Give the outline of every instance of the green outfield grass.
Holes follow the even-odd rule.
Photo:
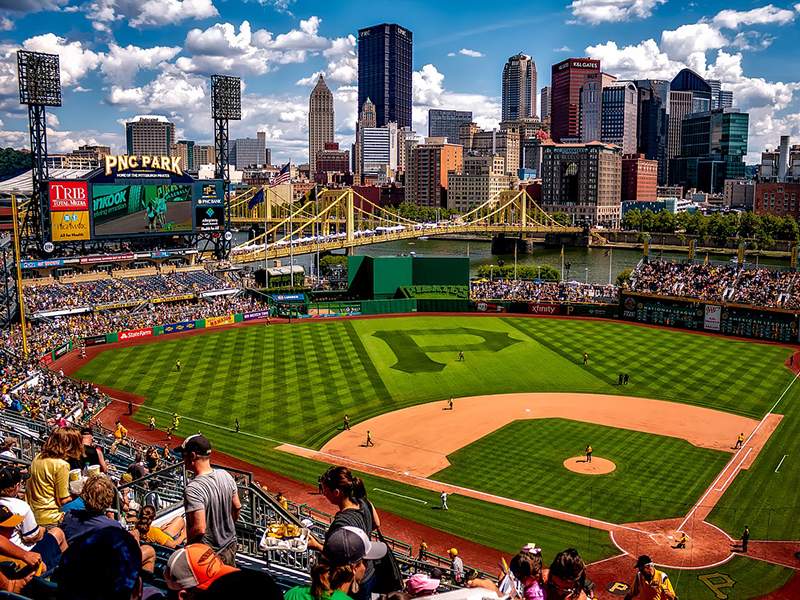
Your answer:
[[[251,326],[106,351],[85,365],[76,376],[144,396],[148,401],[135,417],[144,422],[153,413],[163,427],[174,409],[184,417],[179,433],[186,435],[202,429],[222,451],[313,485],[324,465],[273,450],[275,443],[286,441],[317,448],[338,432],[344,412],[355,422],[407,406],[448,397],[511,392],[556,391],[615,393],[698,404],[760,419],[793,379],[783,363],[792,351],[788,348],[616,323],[536,318],[421,317],[300,322],[289,325]],[[797,490],[800,485],[800,384],[790,389],[777,410],[786,417],[754,465],[739,476],[710,520],[736,536],[747,519],[755,539],[799,539],[800,527]],[[590,561],[616,553],[603,532],[456,496],[447,515],[381,492],[369,492],[379,508],[508,552],[533,539],[553,551],[575,544]],[[672,448],[668,453],[697,479],[683,472],[677,481],[687,482],[686,498],[669,497],[670,506],[690,501],[707,482],[699,480],[720,468],[718,457],[695,465],[695,447],[683,459],[683,449]],[[740,559],[746,566],[737,593],[764,576],[763,591],[787,577],[785,570]],[[368,476],[367,486],[425,498],[436,495],[402,484]],[[663,438],[654,436],[653,445],[645,444],[643,464],[649,465]],[[613,515],[618,494],[611,490],[601,505]],[[620,389],[616,384],[618,372],[630,373],[630,384]],[[236,416],[248,436],[235,435],[230,429]],[[582,366],[582,352],[590,353],[590,365]],[[788,454],[778,474],[773,471],[783,455]],[[184,365],[180,374],[173,369],[177,359]],[[465,352],[464,362],[455,361],[459,349]],[[650,496],[660,501],[663,489]],[[644,514],[630,504],[631,514]],[[592,492],[592,514],[597,500]]]
[[[516,421],[448,456],[451,466],[435,474],[432,478],[469,488],[486,490],[491,493],[615,523],[624,523],[684,516],[731,457],[728,453],[696,447],[684,440],[563,419],[537,419]],[[564,460],[581,454],[586,444],[592,444],[596,456],[612,460],[617,470],[605,475],[587,476],[567,470],[563,465]]]

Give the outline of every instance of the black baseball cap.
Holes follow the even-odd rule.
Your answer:
[[[373,560],[379,559],[386,555],[388,548],[384,542],[372,542],[364,531],[356,527],[346,526],[336,530],[328,536],[325,542],[322,553],[332,565],[343,565],[355,563],[362,559]]]
[[[638,557],[636,565],[636,569],[641,569],[650,564],[653,564],[653,561],[650,556],[646,555],[642,555]]]
[[[201,434],[194,434],[184,439],[181,445],[175,449],[181,454],[194,453],[198,456],[210,456],[212,450],[212,446],[209,440]]]
[[[22,472],[22,470],[17,467],[7,466],[0,468],[0,489],[8,488],[15,485],[28,478],[28,474]]]

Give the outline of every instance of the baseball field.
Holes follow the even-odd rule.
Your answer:
[[[533,539],[550,554],[574,544],[589,562],[646,550],[673,568],[693,568],[672,574],[685,598],[723,598],[709,585],[720,572],[735,582],[725,589],[725,598],[749,598],[782,586],[793,574],[792,540],[800,540],[797,491],[800,487],[800,385],[786,365],[792,348],[610,322],[513,317],[421,316],[417,317],[306,321],[279,325],[255,325],[101,351],[75,375],[144,398],[134,418],[143,423],[153,414],[163,428],[174,410],[182,416],[181,435],[203,430],[222,451],[304,482],[315,483],[323,462],[342,462],[367,475],[372,500],[379,508],[509,553]],[[734,556],[729,549],[746,523],[753,534],[749,557]],[[593,474],[583,455],[586,446],[611,465],[611,472]],[[691,541],[684,551],[671,549],[677,531],[687,532]],[[452,492],[449,511],[435,510],[441,488]],[[343,415],[349,415],[353,429],[342,432]],[[733,447],[740,432],[746,439],[741,450]],[[363,447],[369,429],[376,446]],[[628,384],[619,385],[619,374],[628,374]],[[238,417],[242,432],[231,430]]]

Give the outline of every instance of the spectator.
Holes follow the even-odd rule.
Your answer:
[[[632,600],[636,598],[643,600],[675,600],[676,596],[667,574],[656,569],[652,560],[648,555],[643,555],[638,558],[636,565],[637,571],[631,590],[625,595],[625,600]]]
[[[338,509],[326,533],[326,540],[337,530],[346,526],[355,527],[371,534],[375,529],[380,527],[380,519],[372,504],[366,498],[366,491],[362,480],[345,467],[332,466],[323,475],[322,482],[323,494],[330,503],[335,505]],[[359,587],[358,598],[368,599],[375,582],[375,571],[373,565],[368,559],[365,564],[365,573]],[[322,545],[313,538],[308,545],[313,549],[322,550]]]
[[[434,594],[438,588],[440,583],[440,579],[435,579],[425,573],[415,573],[406,580],[405,587],[407,593],[414,597],[429,596]]]
[[[194,600],[203,597],[202,593],[219,578],[230,573],[237,572],[237,568],[226,565],[221,561],[212,548],[204,544],[191,544],[178,550],[171,555],[164,570],[164,578],[169,589],[178,592],[177,596],[178,600]],[[238,598],[238,596],[231,596],[228,598]]]
[[[178,449],[182,455],[185,467],[195,475],[187,484],[184,491],[184,508],[186,516],[187,534],[188,543],[204,543],[214,549],[226,565],[235,566],[235,557],[237,548],[235,524],[241,510],[241,504],[236,483],[227,471],[212,468],[210,462],[212,445],[201,433],[187,437]]]
[[[451,575],[454,582],[458,585],[462,585],[464,582],[464,569],[463,560],[458,555],[458,551],[456,548],[452,548],[447,552],[451,559]]]
[[[316,565],[311,569],[311,586],[297,587],[291,589],[285,595],[285,600],[349,600],[348,595],[353,598],[362,597],[363,593],[360,584],[365,576],[367,562],[381,558],[387,553],[387,546],[381,542],[371,542],[363,529],[344,525],[328,535]]]
[[[135,481],[144,477],[148,474],[148,470],[144,462],[144,457],[142,451],[136,451],[134,459],[134,462],[129,465],[127,472],[130,473],[134,481]]]
[[[547,577],[545,588],[545,597],[549,600],[586,600],[586,595],[584,591],[586,583],[585,565],[576,549],[570,548],[557,554],[551,564]]]
[[[83,468],[97,465],[102,473],[107,473],[108,469],[104,456],[102,448],[98,446],[94,443],[93,430],[90,426],[81,428],[82,443],[83,445]]]
[[[105,527],[90,531],[75,541],[65,552],[53,578],[58,587],[57,598],[65,600],[141,600],[143,591],[141,572],[142,568],[142,552],[133,537],[122,529],[114,527]]]
[[[544,600],[544,575],[542,567],[541,549],[537,548],[534,544],[528,544],[516,555],[512,559],[509,566],[510,570],[514,577],[521,585],[523,589],[523,596],[525,600]]]
[[[267,572],[248,569],[243,569],[236,572],[227,574],[215,580],[203,595],[201,600],[228,600],[252,597],[254,590],[258,590],[258,600],[283,600],[283,595],[272,577]]]
[[[82,510],[73,510],[65,515],[62,524],[68,543],[72,544],[76,538],[89,532],[107,527],[124,528],[117,520],[108,517],[106,513],[110,510],[116,499],[116,489],[110,479],[103,475],[96,475],[88,478],[84,484],[81,496],[86,508]]]
[[[73,499],[60,507],[60,511],[64,513],[74,510],[81,510],[85,509],[85,504],[81,496],[87,477],[79,477],[75,479],[71,479],[69,483],[69,491],[72,498]]]
[[[60,428],[53,431],[43,445],[40,453],[36,455],[30,466],[30,478],[26,485],[26,498],[33,511],[37,523],[43,526],[57,525],[63,516],[58,508],[71,500],[68,484],[70,467],[68,459],[79,459],[82,453],[82,443],[79,431],[72,428]]]
[[[18,458],[15,450],[17,443],[16,438],[12,437],[6,437],[3,441],[2,447],[0,447],[0,457],[8,458],[13,460]]]
[[[7,508],[9,512],[19,518],[19,523],[7,529],[4,525],[0,531],[15,545],[26,551],[36,553],[40,555],[48,570],[56,567],[62,553],[67,546],[64,534],[60,529],[54,527],[47,531],[37,523],[29,504],[19,497],[22,482],[25,478],[21,470],[15,467],[2,467],[0,471],[0,506]]]
[[[11,541],[5,533],[0,536],[0,562],[9,562],[13,564],[16,576],[10,579],[0,573],[0,590],[4,591],[19,592],[33,576],[42,574],[46,568],[41,556],[35,552],[25,550]],[[0,530],[5,532],[17,528],[22,522],[24,518],[12,512],[8,507],[0,505]]]
[[[141,543],[156,544],[170,548],[175,548],[180,545],[185,541],[186,529],[184,518],[180,516],[167,523],[163,528],[155,526],[152,524],[157,514],[155,507],[146,504],[139,512],[136,522],[134,533],[138,538]]]

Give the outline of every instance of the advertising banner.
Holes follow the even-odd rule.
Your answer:
[[[178,295],[165,297],[155,298],[150,301],[154,304],[190,300],[195,298],[195,294],[185,294],[183,295]]]
[[[300,294],[294,293],[296,294],[272,294],[271,297],[275,302],[301,302],[305,300],[305,295],[301,293]]]
[[[94,232],[96,236],[111,236],[143,234],[188,232],[192,230],[192,186],[185,184],[144,184],[124,185],[94,184],[92,188],[92,208],[94,224]]]
[[[51,212],[51,239],[53,242],[74,241],[84,241],[90,239],[90,224],[89,211],[73,211]]]
[[[69,351],[70,347],[70,343],[68,342],[53,350],[52,354],[54,360],[57,360],[63,356]]]
[[[705,306],[704,325],[704,329],[712,331],[720,331],[721,323],[722,307],[719,305],[708,304]]]
[[[124,308],[136,306],[141,303],[138,301],[123,301],[125,302],[110,303],[106,304],[96,305],[94,308],[95,311],[111,310]]]
[[[83,339],[84,345],[88,347],[93,346],[101,345],[106,343],[106,335],[100,335],[85,337]]]
[[[243,320],[245,321],[268,318],[270,315],[270,310],[263,310],[245,313],[243,315]]]
[[[528,311],[530,314],[553,315],[559,314],[560,309],[560,305],[551,303],[528,303]]]
[[[83,257],[79,260],[81,264],[92,264],[102,262],[108,262],[111,260],[117,261],[132,260],[136,257],[133,253],[122,253],[124,254],[106,255],[96,255]]]
[[[205,319],[206,327],[209,328],[217,327],[232,324],[234,324],[235,320],[233,314],[223,316],[209,317]]]
[[[88,181],[51,181],[49,184],[49,205],[51,211],[89,211],[88,190]]]
[[[64,266],[65,262],[63,259],[51,259],[49,260],[24,260],[20,261],[20,268],[24,270],[29,269],[43,268],[58,267]]]
[[[164,335],[182,332],[195,329],[195,321],[186,321],[182,322],[163,325],[163,333]]]
[[[202,231],[218,231],[224,228],[224,207],[220,206],[210,206],[204,207],[198,206],[195,210],[195,218],[196,228]]]
[[[475,306],[478,312],[506,312],[506,307],[495,303],[485,302],[477,302]]]
[[[153,334],[152,328],[147,328],[143,329],[139,329],[124,331],[120,332],[118,337],[119,341],[149,337],[151,337]]]
[[[587,304],[580,303],[576,304],[566,304],[562,305],[562,313],[569,316],[587,316],[607,318],[618,318],[619,312],[619,306],[608,304]]]

